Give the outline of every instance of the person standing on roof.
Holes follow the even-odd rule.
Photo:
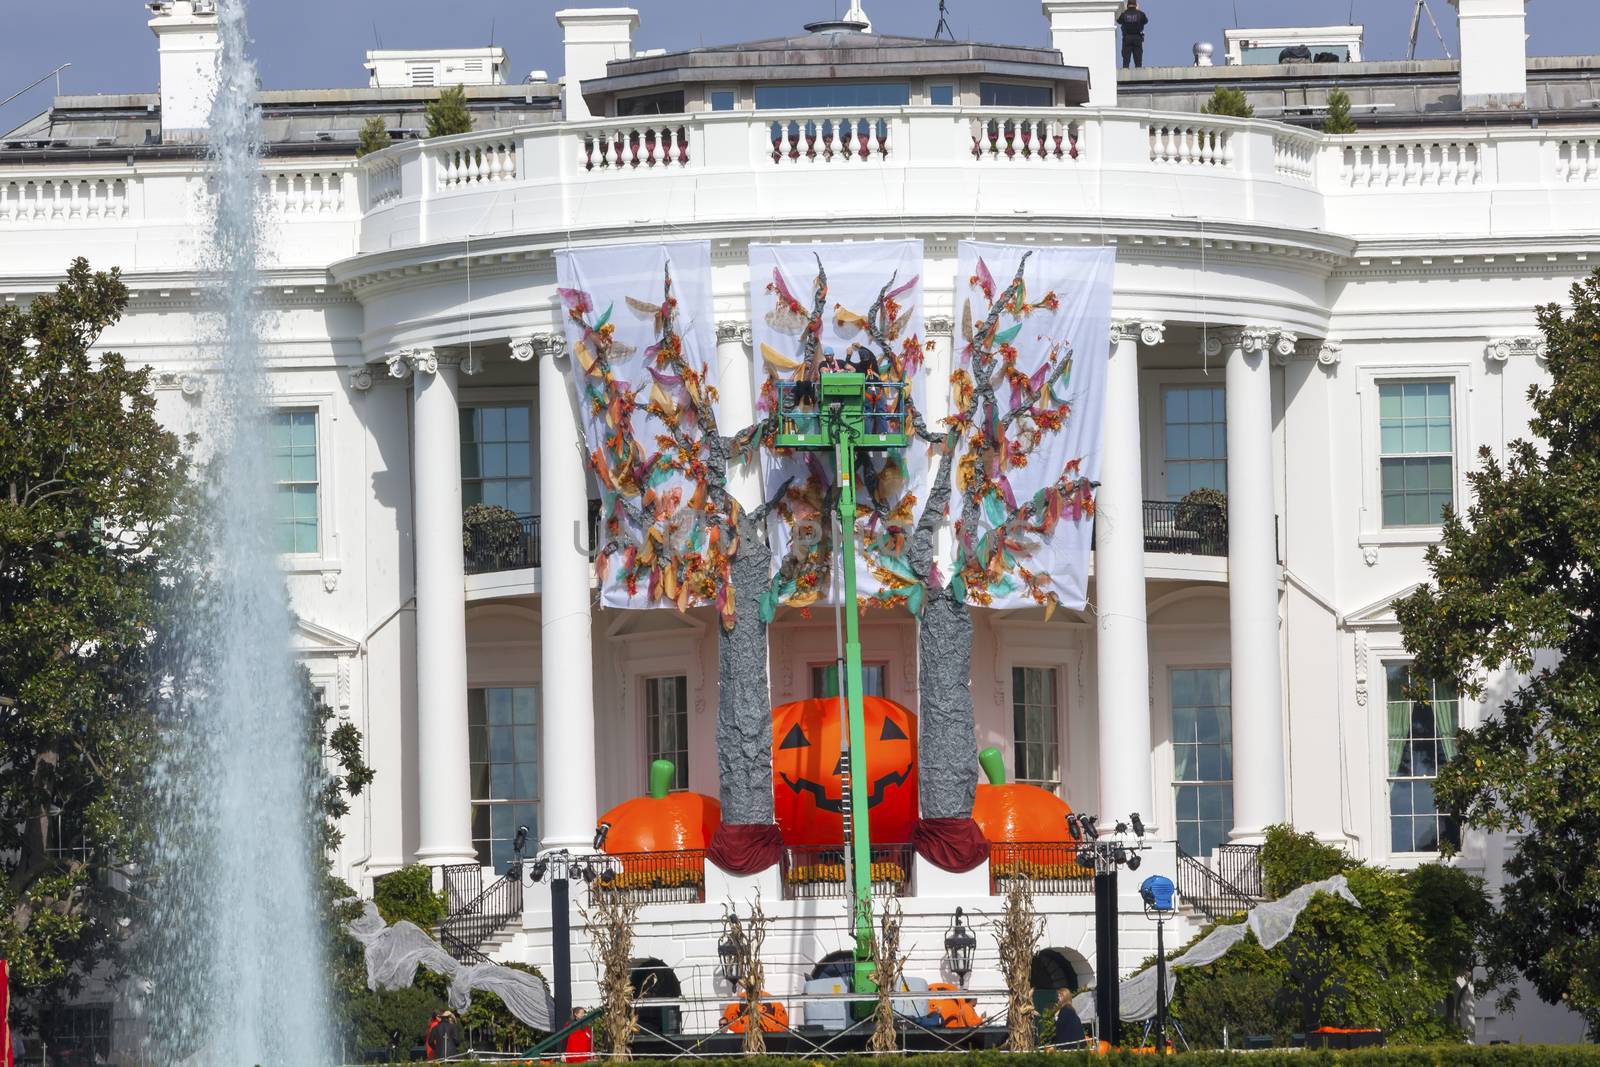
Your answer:
[[[1149,20],[1146,14],[1139,9],[1138,0],[1127,0],[1126,8],[1117,16],[1117,23],[1122,32],[1122,65],[1125,70],[1131,65],[1142,68],[1145,28]]]

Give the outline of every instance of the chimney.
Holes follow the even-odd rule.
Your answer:
[[[221,46],[214,0],[151,0],[147,5],[154,16],[147,25],[158,38],[162,136],[165,143],[204,140],[218,81],[218,65]]]
[[[1527,79],[1527,45],[1525,0],[1450,0],[1457,7],[1461,56],[1461,105],[1464,110],[1491,110],[1520,109],[1525,106]]]
[[[1117,79],[1118,45],[1115,19],[1123,0],[1043,0],[1042,10],[1050,22],[1052,47],[1061,52],[1067,65],[1088,68],[1090,81],[1089,104],[1093,106],[1114,106],[1117,101]]]
[[[564,95],[566,121],[582,121],[592,117],[582,93],[582,81],[605,77],[607,62],[632,57],[632,33],[639,25],[638,11],[631,8],[595,8],[591,9],[566,9],[556,12],[555,18],[563,28],[565,52]]]

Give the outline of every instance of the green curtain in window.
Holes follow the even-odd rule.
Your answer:
[[[1458,700],[1436,700],[1433,705],[1436,735],[1439,741],[1441,761],[1448,761],[1456,756],[1456,735],[1458,728]]]
[[[1399,773],[1410,732],[1410,702],[1402,700],[1390,700],[1387,705],[1389,774],[1393,776]]]

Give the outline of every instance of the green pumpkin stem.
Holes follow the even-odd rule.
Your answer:
[[[649,773],[649,795],[656,799],[662,799],[667,796],[675,778],[675,765],[671,760],[659,759],[651,763]]]
[[[995,785],[1006,785],[1006,777],[1002,754],[997,747],[988,747],[979,752],[978,757],[980,765],[987,776],[990,784]]]

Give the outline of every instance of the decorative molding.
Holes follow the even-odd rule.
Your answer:
[[[1365,631],[1357,631],[1354,638],[1355,678],[1356,682],[1355,695],[1357,706],[1365,707],[1368,702],[1368,641]]]
[[[1278,365],[1286,365],[1296,352],[1299,339],[1296,334],[1285,331],[1278,331],[1273,334],[1271,342],[1271,350],[1273,362]]]
[[[1204,333],[1200,348],[1202,356],[1209,359],[1221,357],[1224,347],[1225,334],[1233,331],[1208,331]]]
[[[1514,357],[1532,356],[1542,362],[1548,357],[1548,344],[1542,336],[1520,335],[1515,337],[1492,340],[1486,344],[1485,355],[1490,362],[1502,365]]]
[[[1379,555],[1379,551],[1377,545],[1364,545],[1362,549],[1363,560],[1368,567],[1375,566],[1378,561]]]
[[[437,350],[430,347],[420,347],[407,350],[405,357],[414,375],[422,374],[437,375],[440,362]]]
[[[324,570],[321,575],[322,583],[325,592],[332,593],[337,589],[339,580],[339,571],[330,569],[331,570]]]
[[[565,355],[567,346],[565,333],[538,333],[532,337],[535,352],[542,358],[546,353],[558,359]]]
[[[350,387],[354,392],[364,393],[371,389],[374,381],[370,367],[362,367],[350,371],[348,378]]]
[[[727,320],[716,323],[716,339],[719,344],[731,343],[736,341],[746,347],[753,347],[753,329],[749,323],[736,320]]]
[[[197,400],[203,395],[206,383],[203,375],[194,371],[178,372],[161,372],[156,379],[156,388],[160,390],[177,390],[187,399]]]
[[[1148,347],[1154,347],[1163,344],[1165,339],[1166,326],[1165,322],[1157,321],[1142,321],[1139,325],[1141,343]]]
[[[924,317],[924,332],[930,336],[947,337],[953,337],[956,323],[952,317],[940,315]]]
[[[525,363],[535,359],[535,337],[531,335],[513,336],[510,340],[510,355],[513,360]]]
[[[407,352],[403,350],[387,354],[385,361],[389,374],[393,378],[402,381],[410,377],[412,371]]]
[[[1336,366],[1342,360],[1342,343],[1328,339],[1311,338],[1300,341],[1296,348],[1295,357],[1301,359],[1314,360],[1325,368]]]
[[[1111,320],[1109,327],[1110,341],[1112,345],[1118,345],[1125,342],[1136,343],[1138,339],[1140,324],[1135,320]]]
[[[1234,341],[1229,347],[1237,347],[1247,354],[1256,354],[1265,353],[1269,350],[1275,331],[1266,328],[1256,327],[1247,327],[1234,332],[1236,339],[1230,335],[1229,339]]]
[[[335,686],[337,705],[339,709],[344,710],[351,706],[351,656],[340,656],[336,662],[336,682]]]

